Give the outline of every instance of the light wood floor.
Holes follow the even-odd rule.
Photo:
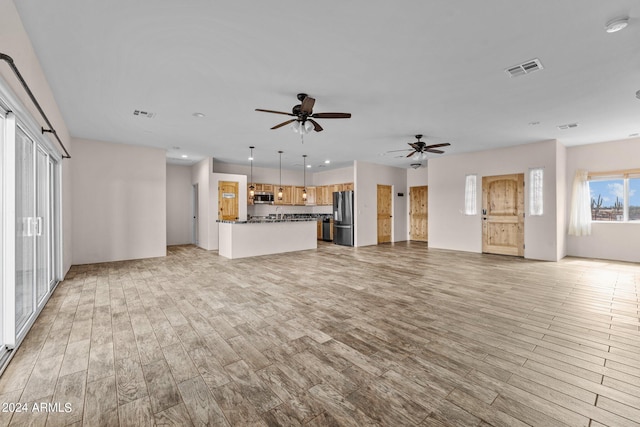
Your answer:
[[[65,281],[61,283],[0,380],[0,402],[71,404],[70,412],[38,412],[16,413],[0,412],[0,425],[206,425],[351,425],[424,426],[459,425],[631,426],[640,424],[639,265],[568,258],[558,263],[535,262],[517,258],[430,250],[421,242],[358,248],[322,245],[318,250],[232,261],[190,246],[171,247],[166,258],[73,267]]]

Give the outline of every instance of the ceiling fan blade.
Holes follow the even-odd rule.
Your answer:
[[[425,149],[424,151],[426,152],[439,154],[443,154],[444,152],[444,151],[433,149]]]
[[[350,118],[352,114],[348,113],[347,113],[325,112],[327,113],[316,113],[311,115],[311,117],[316,118],[328,119],[343,118]]]
[[[406,156],[407,158],[412,156],[417,153],[415,152],[417,151],[413,151],[413,152],[409,154]]]
[[[285,115],[294,116],[295,116],[294,114],[285,112],[276,111],[272,110],[260,109],[255,109],[255,111],[272,113]]]
[[[395,150],[387,151],[387,153],[398,152],[403,151],[407,152],[405,151],[409,151],[412,149],[404,149],[400,150]]]
[[[291,119],[274,126],[275,127],[269,128],[273,130],[284,126],[297,120],[298,119]]]
[[[425,147],[426,149],[442,147],[451,145],[449,144],[451,143],[438,143],[440,144],[435,144],[429,145]]]
[[[301,111],[302,113],[311,114],[312,112],[313,107],[315,103],[315,99],[308,96],[307,95],[302,102],[301,107]]]
[[[316,132],[319,132],[323,130],[323,129],[320,124],[316,122],[316,121],[312,119],[308,119],[308,121],[312,123]]]

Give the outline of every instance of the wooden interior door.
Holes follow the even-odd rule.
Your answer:
[[[230,221],[238,220],[239,212],[238,197],[239,193],[238,189],[239,183],[232,181],[219,181],[218,190],[218,198],[219,212],[218,219],[221,220],[232,220]]]
[[[497,254],[519,256],[524,256],[524,174],[514,174],[508,175],[483,177],[482,187],[483,191],[482,202],[483,252]]]
[[[377,239],[378,243],[384,243],[391,242],[392,208],[392,187],[389,185],[377,185]]]
[[[428,186],[417,186],[410,188],[410,240],[417,241],[422,241],[426,242],[428,239]]]

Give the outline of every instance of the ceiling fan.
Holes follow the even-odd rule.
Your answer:
[[[322,126],[314,119],[327,119],[348,118],[352,117],[350,113],[327,112],[323,113],[313,113],[313,107],[315,103],[315,99],[310,97],[304,93],[298,93],[297,98],[301,103],[294,106],[291,113],[264,109],[256,109],[256,111],[272,113],[286,115],[294,117],[294,118],[271,127],[272,130],[277,129],[291,123],[294,123],[294,131],[301,133],[309,133],[312,129],[318,132],[323,130]]]
[[[418,134],[414,136],[416,137],[417,141],[408,143],[412,147],[411,149],[397,150],[388,151],[389,153],[393,152],[404,151],[412,151],[405,157],[413,157],[413,160],[424,160],[426,157],[426,153],[444,154],[444,151],[436,149],[437,148],[448,146],[451,144],[447,143],[443,143],[427,145],[425,142],[421,141],[422,136],[424,135]],[[417,154],[414,158],[413,156]]]

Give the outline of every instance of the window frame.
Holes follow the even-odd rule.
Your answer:
[[[629,195],[630,187],[629,183],[630,179],[640,179],[640,169],[630,169],[628,170],[624,170],[604,172],[589,172],[588,177],[588,182],[597,181],[605,181],[622,180],[623,186],[623,219],[619,221],[617,220],[609,220],[611,221],[604,220],[592,219],[592,222],[599,223],[613,223],[640,224],[640,220],[629,220],[630,199]]]

